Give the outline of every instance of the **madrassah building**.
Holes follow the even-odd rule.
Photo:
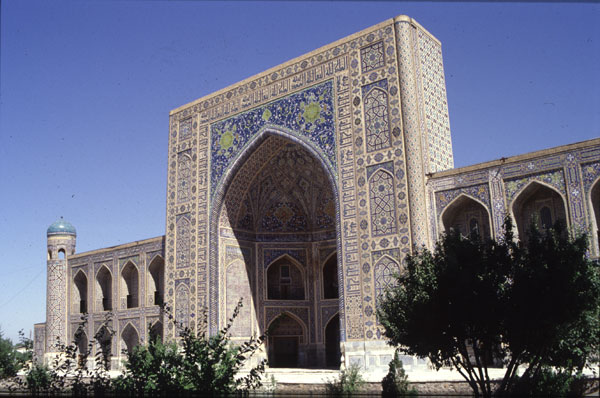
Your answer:
[[[77,342],[82,351],[92,339],[110,339],[113,368],[118,368],[124,352],[154,336],[173,337],[177,330],[162,316],[160,303],[168,304],[178,322],[192,327],[206,315],[210,334],[223,327],[241,298],[244,304],[230,332],[235,342],[266,331],[277,317],[264,351],[272,367],[334,368],[356,362],[369,369],[387,369],[392,354],[377,318],[376,309],[382,292],[402,269],[404,256],[418,246],[432,247],[439,234],[451,228],[488,237],[499,237],[505,216],[513,217],[518,236],[534,217],[545,227],[562,218],[573,230],[588,231],[592,237],[590,253],[597,257],[600,214],[600,138],[588,141],[454,169],[441,43],[411,17],[398,16],[170,111],[165,236],[77,254],[75,228],[62,218],[48,228],[46,323],[35,324],[35,356],[48,359],[57,349],[57,342],[72,342],[83,312],[89,319]],[[422,359],[407,357],[402,360],[408,369],[426,364]],[[106,313],[112,313],[113,338],[103,327]]]

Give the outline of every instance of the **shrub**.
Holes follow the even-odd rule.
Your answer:
[[[346,370],[341,370],[338,379],[334,379],[327,382],[326,387],[326,392],[328,396],[340,397],[341,396],[351,396],[359,392],[365,384],[365,382],[360,373],[361,367],[357,364],[353,364]]]
[[[25,384],[27,389],[31,394],[33,396],[38,396],[45,392],[49,390],[52,378],[51,373],[48,367],[43,365],[38,364],[34,364],[30,370],[26,375],[25,380]]]
[[[403,364],[399,357],[398,349],[396,350],[393,358],[389,365],[389,371],[382,381],[382,396],[386,397],[407,396],[417,396],[418,394],[417,390],[409,387],[408,377],[403,368]]]
[[[571,375],[566,372],[556,372],[548,367],[542,367],[537,374],[529,377],[519,377],[511,390],[509,395],[513,396],[524,397],[553,396],[557,397],[576,396],[584,396],[571,390],[574,383],[579,377]]]
[[[218,395],[227,395],[240,392],[245,392],[260,387],[266,361],[262,360],[242,378],[236,377],[248,359],[254,355],[262,344],[266,336],[254,337],[238,346],[230,342],[229,331],[242,306],[242,301],[240,300],[226,326],[214,336],[207,336],[207,315],[205,310],[196,330],[179,325],[180,349],[173,343],[164,344],[157,340],[146,346],[139,346],[127,354],[126,372],[114,382],[115,392],[119,394],[147,395],[158,394],[180,394],[184,392],[209,396]],[[171,321],[175,321],[167,308],[166,313]]]

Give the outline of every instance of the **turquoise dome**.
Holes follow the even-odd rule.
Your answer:
[[[76,229],[72,224],[65,220],[61,217],[60,219],[50,225],[47,230],[47,236],[56,235],[71,235],[76,236]]]

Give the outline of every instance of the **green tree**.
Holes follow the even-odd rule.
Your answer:
[[[248,374],[243,377],[237,377],[247,360],[255,354],[263,343],[265,336],[254,337],[240,345],[232,344],[229,335],[229,331],[243,304],[240,300],[226,326],[214,336],[208,336],[206,312],[196,331],[188,327],[180,327],[180,350],[175,343],[166,343],[156,340],[145,346],[139,346],[127,354],[126,373],[115,381],[115,391],[121,395],[126,394],[138,396],[145,395],[178,394],[188,392],[204,396],[227,395],[238,392],[245,392],[260,387],[266,359],[259,361],[258,365],[248,370]],[[168,317],[173,321],[172,315]]]
[[[526,364],[525,378],[536,378],[544,366],[555,366],[568,372],[581,371],[592,353],[598,351],[600,328],[598,319],[600,304],[600,282],[597,264],[586,257],[587,241],[585,234],[570,238],[559,223],[545,234],[532,227],[525,241],[515,243],[511,222],[507,219],[501,241],[483,240],[476,236],[464,237],[452,230],[437,243],[434,252],[424,249],[407,257],[405,273],[398,276],[398,284],[387,292],[378,311],[387,337],[405,353],[428,358],[435,367],[452,366],[466,379],[476,396],[491,396],[493,392],[488,369],[494,365],[494,358],[505,359],[506,373],[496,393],[509,393],[516,378],[516,367]]]
[[[0,379],[2,379],[15,376],[19,370],[21,370],[31,359],[31,354],[32,344],[31,340],[25,337],[23,331],[19,331],[20,341],[17,345],[14,345],[10,339],[3,337],[3,333],[0,329]],[[24,348],[25,352],[19,352],[18,348]]]

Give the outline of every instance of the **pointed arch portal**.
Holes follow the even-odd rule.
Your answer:
[[[535,181],[524,188],[515,199],[512,205],[512,209],[520,239],[526,238],[528,228],[535,223],[540,230],[546,230],[551,227],[560,219],[566,227],[567,221],[566,203],[562,196],[553,188],[539,182]]]
[[[231,332],[233,338],[247,338],[253,333],[262,334],[276,315],[286,312],[285,325],[276,330],[284,334],[269,338],[267,350],[272,366],[295,367],[327,367],[324,330],[329,319],[314,316],[325,305],[338,309],[343,290],[331,292],[332,288],[344,285],[331,279],[340,277],[338,255],[331,256],[331,250],[324,259],[314,255],[324,246],[337,248],[339,225],[337,217],[337,190],[330,167],[310,145],[294,136],[277,132],[266,132],[255,139],[224,174],[224,178],[213,199],[213,206],[218,212],[211,226],[211,243],[219,249],[211,259],[213,278],[223,282],[211,284],[213,301],[218,305],[211,308],[211,316],[215,325],[224,326],[233,313],[240,298],[243,303]],[[337,331],[328,335],[328,345],[340,345],[339,321]],[[326,300],[322,294],[325,282],[328,289]],[[328,259],[327,274],[322,271]]]

